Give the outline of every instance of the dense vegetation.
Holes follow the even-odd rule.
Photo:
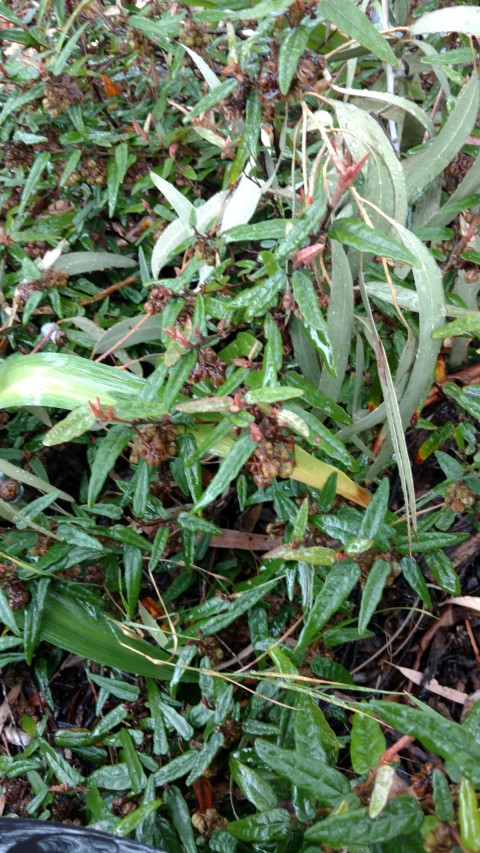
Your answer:
[[[0,2],[1,278],[0,375],[0,634],[2,815],[91,824],[166,851],[359,851],[480,851],[480,772],[478,648],[480,455],[478,451],[480,198],[478,43],[480,8],[442,3],[262,0],[246,9],[243,0],[137,3],[59,0]]]

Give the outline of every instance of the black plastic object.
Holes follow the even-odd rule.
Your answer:
[[[87,828],[41,821],[8,818],[0,820],[0,853],[160,853],[152,848]]]

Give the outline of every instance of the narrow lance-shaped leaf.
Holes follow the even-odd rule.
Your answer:
[[[307,828],[305,836],[308,841],[325,843],[336,848],[353,845],[363,847],[387,841],[420,828],[424,819],[423,813],[418,802],[411,797],[405,796],[400,796],[389,802],[381,814],[374,820],[369,817],[367,808],[363,808],[340,814],[333,814]]]
[[[378,231],[366,225],[362,220],[350,218],[340,218],[330,230],[330,237],[363,253],[371,253],[392,259],[400,263],[404,263],[414,267],[418,265],[415,255],[401,244]]]
[[[224,491],[230,483],[237,475],[257,445],[247,433],[232,445],[230,452],[220,465],[219,469],[207,487],[201,498],[195,505],[193,509],[197,511],[208,505]]]
[[[471,79],[463,88],[458,96],[456,105],[437,137],[435,137],[425,150],[413,155],[404,162],[403,167],[405,174],[407,191],[409,198],[415,197],[438,175],[446,168],[465,143],[475,123],[478,114],[479,92],[479,85],[477,73],[473,73]]]
[[[285,38],[280,48],[278,60],[278,75],[279,87],[282,94],[287,95],[296,72],[298,63],[307,45],[309,35],[309,31],[305,24],[301,24],[292,28]]]
[[[340,560],[329,572],[310,612],[298,639],[297,650],[303,649],[319,636],[322,629],[333,615],[337,612],[360,578],[360,570],[358,565],[349,560]]]
[[[322,0],[319,4],[319,14],[337,26],[339,30],[347,34],[370,51],[381,60],[388,63],[394,67],[398,67],[399,61],[395,55],[386,38],[380,34],[369,20],[364,12],[359,9],[351,0]]]

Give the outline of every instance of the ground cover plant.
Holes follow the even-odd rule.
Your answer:
[[[1,269],[0,382],[0,618],[2,815],[90,825],[166,851],[407,851],[480,850],[478,661],[480,456],[478,450],[480,197],[478,43],[480,11],[476,6],[398,1],[358,5],[348,0],[179,3],[15,0],[0,4]]]

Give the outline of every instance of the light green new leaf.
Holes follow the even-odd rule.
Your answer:
[[[385,38],[375,28],[364,13],[350,0],[320,0],[318,7],[319,14],[324,18],[337,26],[339,30],[354,39],[380,59],[396,68],[399,66],[399,61]]]
[[[403,163],[407,193],[410,199],[420,194],[449,164],[465,143],[477,119],[479,100],[479,85],[477,73],[473,73],[470,80],[463,88],[458,96],[456,105],[437,137],[422,151],[413,155]]]

